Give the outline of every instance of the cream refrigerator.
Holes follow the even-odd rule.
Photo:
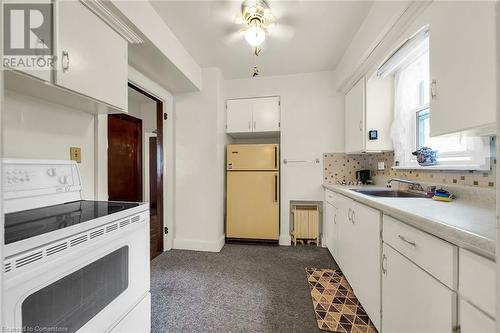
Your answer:
[[[279,144],[238,144],[227,146],[227,203],[226,238],[233,239],[242,239],[275,241],[279,240],[279,204],[280,200],[279,171]]]

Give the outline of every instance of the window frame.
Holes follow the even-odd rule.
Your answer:
[[[406,161],[409,165],[398,166],[392,167],[396,169],[425,169],[448,170],[491,170],[491,140],[483,138],[470,138],[462,133],[457,133],[459,140],[468,140],[465,144],[465,150],[457,151],[450,151],[438,152],[437,161],[438,159],[438,165],[421,167],[417,162],[415,156]],[[419,83],[415,89],[415,93],[418,94],[418,106],[412,108],[407,111],[410,116],[410,121],[408,133],[408,147],[414,151],[420,148],[420,128],[419,113],[427,111],[430,118],[432,111],[430,97],[425,95],[425,89],[430,87],[423,85],[424,80]],[[413,58],[393,72],[395,78],[399,73],[404,71],[413,64],[421,59],[422,56],[429,55],[429,49]],[[397,95],[396,89],[398,89],[398,85],[395,85],[395,94]],[[403,154],[412,153],[403,151]],[[426,97],[429,100],[425,101]],[[482,161],[484,157],[484,164]]]

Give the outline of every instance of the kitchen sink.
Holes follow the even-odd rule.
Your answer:
[[[400,198],[429,198],[424,194],[393,190],[372,190],[356,189],[352,189],[352,191],[371,196],[381,197]]]

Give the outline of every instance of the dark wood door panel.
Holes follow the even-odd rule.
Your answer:
[[[126,115],[108,115],[108,192],[109,200],[114,201],[125,201],[142,202],[142,120]]]

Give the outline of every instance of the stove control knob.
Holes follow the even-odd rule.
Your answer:
[[[68,182],[68,176],[62,176],[60,177],[59,178],[59,182],[62,184],[67,184]]]
[[[54,177],[56,174],[56,169],[54,168],[50,168],[47,170],[47,174],[51,177]]]

